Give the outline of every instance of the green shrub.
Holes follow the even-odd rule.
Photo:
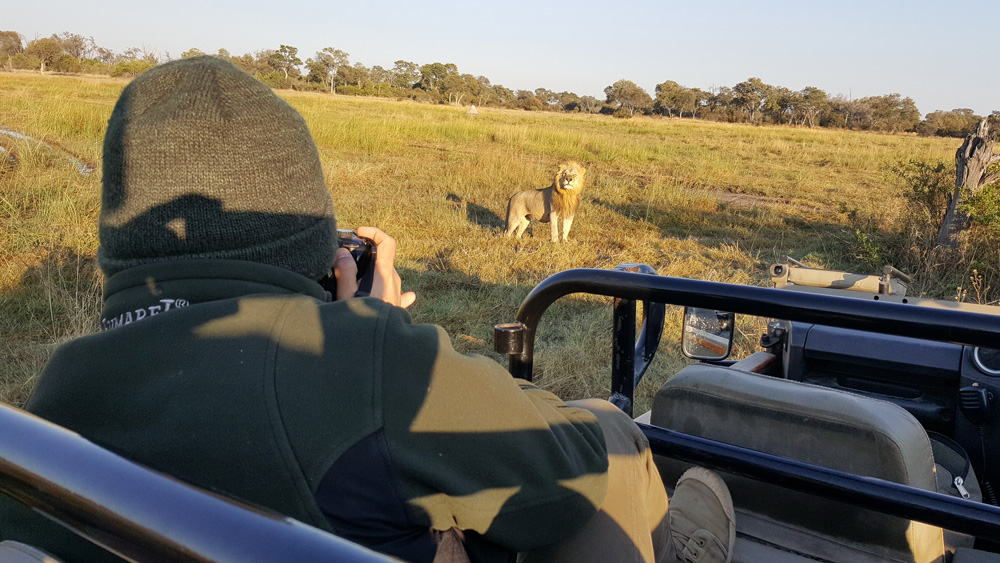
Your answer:
[[[922,241],[921,247],[936,243],[936,238],[941,225],[948,200],[954,189],[955,166],[942,161],[935,162],[911,160],[896,166],[892,171],[903,183],[902,195],[906,203],[909,214],[904,225],[904,230],[909,230]]]
[[[336,90],[338,94],[357,96],[365,96],[370,95],[365,89],[352,85],[344,85],[336,87]]]
[[[41,60],[35,56],[27,55],[23,53],[18,53],[8,58],[9,63],[14,69],[29,70],[36,70],[40,68]]]
[[[124,77],[128,78],[137,76],[143,72],[154,66],[154,64],[143,60],[130,60],[116,63],[112,68],[110,75],[114,77]]]
[[[978,194],[970,198],[964,205],[964,210],[969,216],[971,221],[975,224],[1000,233],[1000,184],[995,184],[982,187]]]

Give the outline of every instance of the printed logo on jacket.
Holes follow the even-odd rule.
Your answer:
[[[103,330],[108,330],[139,321],[145,318],[157,315],[175,308],[182,308],[188,306],[189,302],[184,299],[161,299],[158,304],[126,312],[110,319],[106,318],[101,318],[101,326]]]

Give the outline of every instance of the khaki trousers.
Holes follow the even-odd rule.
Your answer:
[[[609,483],[607,497],[597,513],[578,533],[563,542],[537,550],[519,555],[518,563],[547,563],[616,562],[659,563],[676,561],[669,530],[668,498],[645,437],[632,420],[613,404],[598,398],[567,402],[571,406],[585,409],[594,413],[604,433],[609,459]]]

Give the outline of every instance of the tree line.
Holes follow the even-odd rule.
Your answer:
[[[280,44],[278,49],[266,49],[236,56],[223,48],[213,55],[229,61],[273,88],[326,91],[335,94],[402,98],[434,103],[503,107],[522,110],[600,113],[627,118],[639,114],[757,124],[780,124],[963,137],[973,132],[981,118],[970,109],[937,110],[922,117],[913,100],[898,93],[854,99],[841,95],[831,96],[821,89],[810,85],[800,91],[768,84],[754,76],[738,84],[705,90],[683,86],[671,80],[656,85],[653,96],[631,81],[622,79],[604,89],[605,99],[539,88],[532,90],[511,90],[484,77],[460,72],[455,64],[435,62],[421,65],[398,59],[390,69],[350,62],[349,53],[329,46],[302,61],[297,48]],[[93,38],[67,32],[27,41],[16,31],[0,31],[0,69],[37,69],[41,72],[90,73],[131,77],[171,57],[145,48],[131,48],[120,54],[99,46]],[[206,54],[194,47],[180,54],[181,58]],[[993,111],[991,119],[1000,119],[1000,111]]]

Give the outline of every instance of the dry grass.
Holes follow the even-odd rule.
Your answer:
[[[479,115],[468,115],[463,108],[283,91],[279,93],[305,116],[317,142],[341,227],[376,224],[395,236],[400,244],[398,267],[406,285],[420,294],[411,310],[416,321],[441,323],[452,335],[459,350],[492,355],[492,325],[512,318],[529,289],[550,274],[572,267],[610,268],[622,262],[645,262],[664,275],[764,285],[767,265],[787,253],[816,265],[851,268],[849,248],[854,236],[851,222],[861,218],[876,227],[893,225],[903,206],[887,171],[902,159],[949,160],[956,141],[835,131],[719,124],[676,119],[631,119],[480,109]],[[0,164],[0,217],[5,235],[0,243],[0,311],[3,333],[0,364],[5,368],[0,398],[16,403],[22,400],[55,344],[96,329],[102,279],[95,266],[96,220],[99,209],[99,172],[84,177],[67,158],[98,164],[104,127],[123,81],[0,73],[0,127],[28,135],[44,143],[0,136],[0,143],[18,162]],[[554,305],[540,325],[536,380],[567,397],[604,395],[609,384],[611,311],[606,298],[572,296]],[[546,185],[559,162],[572,159],[586,164],[588,182],[569,244],[551,245],[547,226],[532,226],[522,240],[501,237],[507,198],[516,190]],[[658,358],[638,393],[641,409],[655,386],[684,363],[677,358],[680,312],[671,313]],[[758,328],[748,325],[743,350],[750,350]]]

